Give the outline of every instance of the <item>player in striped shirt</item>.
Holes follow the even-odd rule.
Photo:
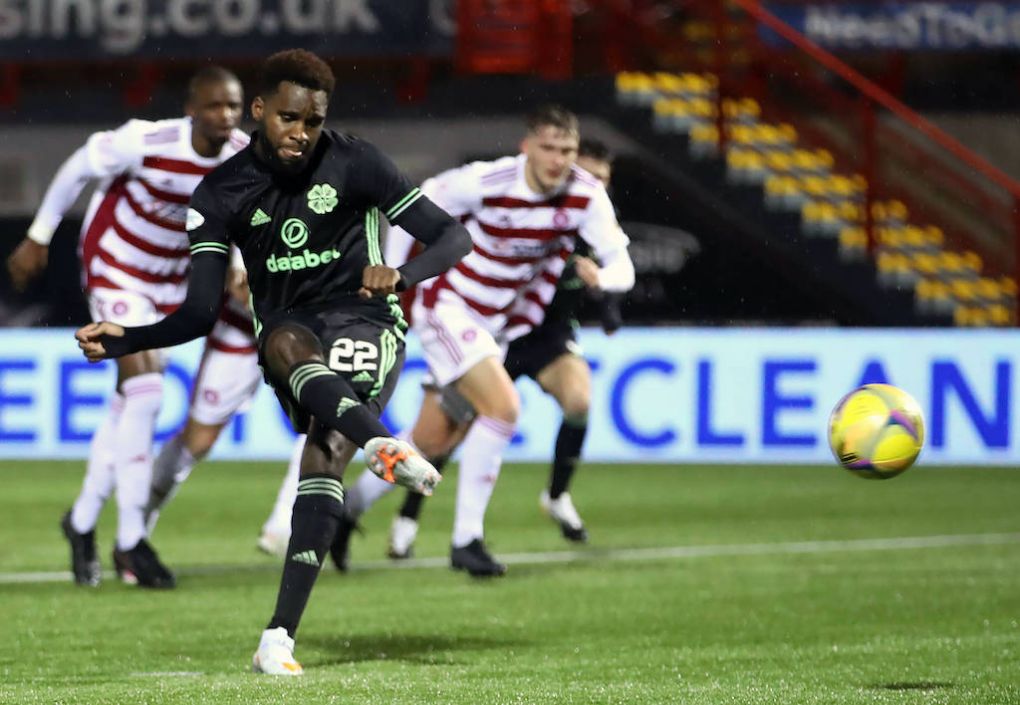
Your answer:
[[[548,486],[540,494],[539,505],[558,525],[565,539],[574,542],[586,542],[589,536],[568,490],[587,435],[591,384],[591,372],[577,339],[578,315],[588,292],[596,299],[604,330],[611,335],[620,325],[619,296],[600,291],[598,264],[590,258],[587,243],[579,242],[560,279],[556,293],[540,325],[510,344],[504,364],[512,379],[527,375],[556,400],[564,416],[555,443]],[[408,492],[391,526],[388,554],[395,559],[410,558],[416,535],[424,495]],[[582,137],[579,144],[577,164],[609,188],[612,174],[612,155],[607,145],[597,140]],[[449,386],[441,390],[441,401],[433,397],[429,403],[438,403],[445,413],[461,412],[465,427],[473,417],[473,411],[465,400],[457,398],[455,388]],[[357,506],[356,487],[351,493],[350,506]],[[440,471],[446,459],[434,459],[433,463]]]
[[[203,176],[247,145],[248,137],[237,128],[242,112],[242,86],[233,73],[218,67],[206,67],[191,79],[183,118],[155,121],[131,120],[116,130],[97,132],[64,163],[50,185],[25,239],[7,262],[15,286],[20,288],[45,268],[49,243],[60,221],[88,183],[98,181],[83,224],[79,246],[86,294],[93,319],[114,321],[125,326],[157,322],[185,299],[190,258],[185,223],[188,201]],[[175,581],[146,539],[144,512],[149,495],[154,430],[163,395],[164,354],[145,350],[117,360],[117,385],[105,417],[93,437],[83,488],[61,525],[71,545],[74,579],[77,584],[95,586],[100,578],[94,531],[104,501],[115,491],[119,513],[113,561],[121,577],[149,587],[172,587]]]
[[[209,454],[222,432],[234,415],[246,409],[254,398],[262,379],[251,312],[247,304],[249,294],[246,272],[235,247],[219,317],[206,341],[191,393],[187,420],[183,428],[163,445],[154,462],[149,497],[145,512],[147,535],[152,535],[161,511],[172,498],[195,466]]]
[[[575,165],[579,137],[576,116],[560,107],[539,108],[530,118],[519,156],[488,162],[477,162],[441,174],[423,184],[422,190],[439,205],[467,224],[475,249],[449,272],[420,286],[412,307],[412,326],[422,341],[431,381],[437,389],[452,387],[473,414],[469,432],[463,437],[464,411],[442,407],[439,393],[427,394],[410,439],[427,459],[446,458],[463,438],[451,554],[451,566],[477,576],[501,576],[506,568],[489,554],[483,542],[483,518],[519,413],[519,398],[503,362],[509,344],[541,325],[567,261],[580,237],[602,264],[588,272],[592,284],[604,291],[627,291],[634,283],[634,270],[627,252],[628,239],[621,230],[602,182]],[[374,490],[359,483],[352,490],[333,556],[341,567],[346,559],[345,539],[352,522],[385,488],[369,481]],[[400,230],[391,232],[387,252],[402,250]]]

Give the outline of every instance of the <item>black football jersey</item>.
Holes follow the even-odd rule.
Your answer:
[[[405,328],[396,297],[361,299],[357,296],[365,266],[383,263],[380,241],[380,218],[384,216],[392,223],[400,223],[400,215],[423,195],[380,150],[365,140],[325,129],[305,170],[297,175],[276,173],[254,153],[255,135],[250,145],[207,175],[193,194],[187,220],[192,255],[204,252],[228,252],[231,242],[240,249],[247,272],[257,332],[261,322],[285,312],[342,308],[380,322]]]

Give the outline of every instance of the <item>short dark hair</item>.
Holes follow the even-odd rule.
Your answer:
[[[583,138],[579,140],[578,153],[578,157],[587,157],[593,159],[610,163],[613,161],[614,155],[610,147],[600,140],[592,138]]]
[[[209,65],[198,70],[190,79],[188,85],[188,101],[193,99],[201,86],[212,83],[219,83],[236,82],[240,85],[240,81],[234,73],[227,69],[217,65]]]
[[[544,127],[549,126],[575,134],[579,134],[579,125],[577,116],[572,112],[561,106],[553,104],[539,106],[527,116],[526,123],[528,131],[534,133]]]
[[[329,65],[313,53],[302,49],[292,49],[278,52],[267,58],[261,68],[258,86],[259,95],[266,96],[276,93],[281,82],[291,82],[316,91],[323,91],[330,96],[335,86],[335,77]]]

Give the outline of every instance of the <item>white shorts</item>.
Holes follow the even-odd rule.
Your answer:
[[[92,320],[96,322],[106,321],[126,327],[135,327],[153,324],[163,319],[166,315],[158,309],[153,301],[147,297],[132,291],[103,288],[92,288],[87,291],[87,298]],[[161,349],[158,353],[158,364],[164,367],[167,363],[169,355]]]
[[[189,413],[190,418],[201,424],[215,426],[225,424],[237,413],[248,409],[258,389],[262,375],[258,363],[258,354],[254,352],[248,353],[224,352],[210,347],[208,341],[195,379]]]
[[[131,291],[101,288],[93,288],[88,290],[87,295],[90,312],[93,320],[97,322],[106,321],[127,327],[133,327],[149,325],[157,322],[163,319],[165,314],[159,311],[152,300],[140,294]]]
[[[416,298],[413,309],[413,330],[420,338],[430,377],[427,381],[443,387],[457,380],[485,358],[494,357],[501,363],[506,353],[506,346],[499,344],[485,326],[484,320],[466,305],[446,299],[437,301],[432,309],[426,309],[420,300]]]

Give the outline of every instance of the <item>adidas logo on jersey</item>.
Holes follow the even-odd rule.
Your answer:
[[[318,567],[319,563],[318,559],[314,551],[310,550],[308,550],[294,554],[291,558],[292,561],[306,564]]]
[[[271,218],[260,208],[252,215],[250,222],[250,226],[255,227],[263,225],[270,222]]]
[[[355,383],[372,382],[374,381],[370,373],[366,371],[362,371],[353,377],[351,381]]]
[[[305,249],[301,255],[271,255],[266,262],[266,267],[269,272],[273,273],[315,268],[341,258],[341,253],[335,249],[330,249],[315,253]]]

